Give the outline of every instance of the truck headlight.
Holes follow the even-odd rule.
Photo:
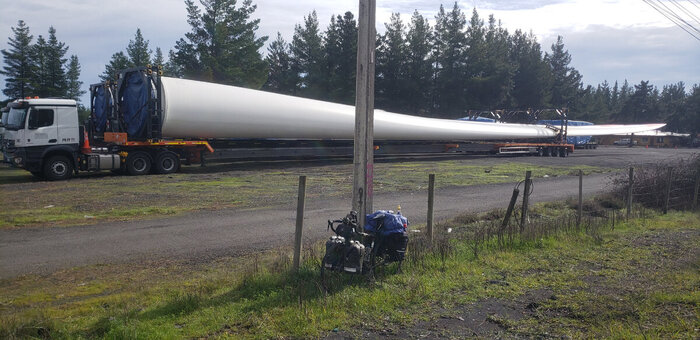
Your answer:
[[[15,157],[13,160],[15,164],[20,165],[22,164],[23,158],[21,157]]]

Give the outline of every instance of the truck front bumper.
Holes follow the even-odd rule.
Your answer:
[[[13,149],[8,149],[5,155],[6,161],[14,167],[21,168],[31,172],[41,172],[41,166],[40,162],[33,162],[27,156],[26,150],[23,148],[19,148]]]

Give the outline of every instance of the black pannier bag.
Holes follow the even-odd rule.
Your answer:
[[[345,239],[342,237],[333,235],[326,243],[326,259],[325,264],[326,268],[333,269],[337,267],[342,266],[344,258],[345,252]]]
[[[393,233],[388,235],[382,236],[381,247],[380,251],[382,251],[388,256],[390,261],[403,261],[405,256],[406,251],[408,242],[408,235],[405,231],[401,233]]]

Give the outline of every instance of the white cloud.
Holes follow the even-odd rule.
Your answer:
[[[697,82],[697,73],[686,72],[698,61],[699,43],[640,0],[549,0],[524,1],[510,0],[459,0],[458,4],[469,18],[474,6],[485,19],[491,12],[510,30],[520,29],[534,32],[546,51],[556,35],[564,35],[567,47],[572,52],[574,66],[582,70],[585,78],[595,82],[599,77],[593,75],[607,69],[605,65],[628,65],[630,60],[641,58],[640,52],[652,60],[664,55],[664,51],[675,51],[678,44],[685,45],[687,57],[676,60],[657,74],[651,69],[631,66],[623,69],[628,73],[627,78],[684,80],[688,82]],[[143,1],[131,0],[109,1],[81,0],[24,0],[20,1],[3,1],[0,17],[0,48],[7,48],[7,38],[19,18],[26,21],[35,37],[40,34],[46,35],[49,25],[56,27],[58,39],[70,46],[69,54],[78,54],[82,65],[82,79],[86,85],[96,82],[106,63],[114,52],[124,49],[138,26],[149,41],[151,48],[161,47],[166,53],[188,29],[184,0],[155,0]],[[291,40],[295,24],[302,23],[303,17],[316,9],[322,29],[329,23],[331,15],[352,11],[357,14],[358,0],[253,0],[258,7],[253,16],[261,19],[258,35],[269,35],[273,40],[279,30],[287,41]],[[381,33],[392,12],[400,12],[407,23],[413,11],[417,10],[432,21],[441,2],[416,0],[386,0],[377,2],[377,29]],[[613,36],[626,42],[636,42],[626,49],[617,49],[615,54],[608,54],[610,48],[627,45],[614,43]],[[643,28],[666,28],[662,31],[648,29],[647,33],[660,35],[647,37],[634,33]],[[611,36],[601,35],[601,27],[613,28],[618,34]],[[451,0],[442,2],[449,11],[454,2]],[[5,84],[0,78],[0,88]],[[641,49],[631,48],[639,44]]]

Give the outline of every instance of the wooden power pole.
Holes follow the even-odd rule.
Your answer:
[[[354,136],[353,199],[352,208],[358,212],[358,221],[361,227],[365,222],[365,215],[372,211],[373,183],[373,148],[374,90],[375,64],[375,47],[376,35],[375,20],[376,0],[359,0],[359,24],[357,50],[355,131]]]

